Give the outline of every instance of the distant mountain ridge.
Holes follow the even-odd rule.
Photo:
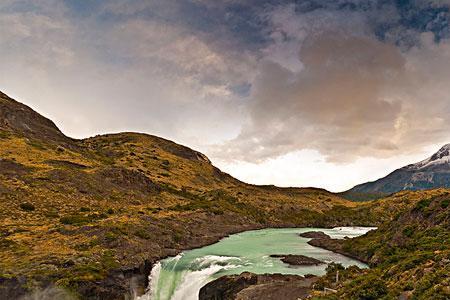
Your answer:
[[[408,165],[394,171],[385,177],[375,181],[361,184],[341,194],[346,198],[354,200],[368,200],[380,197],[403,190],[421,190],[437,188],[446,188],[450,187],[450,144],[446,144],[430,157],[417,163]]]

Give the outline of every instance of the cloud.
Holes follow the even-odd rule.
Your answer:
[[[450,135],[446,129],[450,123],[450,88],[444,83],[450,75],[449,41],[443,40],[437,44],[433,32],[413,32],[417,41],[408,48],[399,47],[395,42],[381,41],[374,33],[370,18],[360,13],[346,12],[348,18],[329,16],[328,11],[319,16],[314,11],[315,22],[310,15],[299,15],[292,9],[286,11],[275,11],[272,16],[275,20],[273,44],[266,49],[267,55],[261,62],[254,82],[248,109],[249,118],[236,138],[213,149],[214,155],[221,158],[230,157],[239,160],[259,163],[270,158],[274,158],[302,149],[316,149],[331,162],[349,162],[361,157],[387,157],[417,151],[430,144],[448,141]],[[290,53],[297,53],[297,60],[280,60],[284,55],[276,55],[282,46],[290,47]],[[285,16],[290,13],[298,18]],[[397,19],[393,12],[391,20]]]
[[[180,27],[151,20],[133,19],[115,25],[106,32],[104,48],[111,49],[113,55],[127,61],[132,65],[142,68],[146,67],[166,77],[171,76],[171,80],[183,77],[185,82],[197,83],[197,88],[205,90],[205,95],[210,96],[216,92],[221,96],[227,96],[231,91],[225,88],[241,83],[248,68],[247,59],[243,60],[241,64],[234,64],[236,58],[229,54],[217,51],[202,39],[201,36],[195,35]]]
[[[449,91],[445,80],[449,78],[448,29],[448,10],[446,1],[413,1],[406,5],[397,2],[365,0],[351,1],[308,1],[174,0],[134,1],[115,0],[106,2],[41,0],[7,0],[0,3],[0,88],[52,118],[69,136],[82,137],[99,133],[129,130],[146,132],[166,137],[207,152],[213,159],[261,161],[303,149],[315,149],[332,161],[348,162],[364,156],[383,157],[416,150],[427,144],[444,141],[448,136],[444,129],[448,124]],[[209,148],[214,143],[223,145]]]
[[[216,142],[236,134],[242,115],[240,107],[240,95],[234,91],[245,84],[254,60],[248,52],[224,51],[208,42],[207,37],[175,22],[168,22],[162,19],[163,15],[175,12],[158,10],[160,16],[156,17],[144,13],[149,6],[141,1],[135,1],[128,6],[119,1],[109,2],[107,8],[99,7],[87,16],[80,16],[66,6],[55,3],[52,11],[46,10],[50,0],[35,1],[11,1],[0,6],[0,61],[2,68],[0,75],[1,88],[19,100],[25,102],[56,121],[65,133],[78,138],[105,132],[126,131],[135,130],[159,135],[196,147],[208,141]],[[165,6],[155,1],[152,5]],[[129,11],[121,10],[124,4]]]
[[[62,9],[58,9],[59,5],[53,1],[45,1],[46,4],[54,9],[47,9],[43,2],[34,9],[40,13],[23,10],[1,13],[0,24],[0,52],[4,60],[11,60],[14,55],[20,54],[28,64],[40,65],[49,63],[64,66],[73,63],[73,54],[70,38],[73,33],[69,23],[61,17],[62,13]]]

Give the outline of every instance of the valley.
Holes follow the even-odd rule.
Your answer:
[[[313,247],[307,244],[308,239],[299,237],[299,233],[312,230],[319,231],[324,231],[336,238],[353,237],[363,234],[372,228],[351,228],[320,229],[302,228],[280,229],[267,229],[245,232],[230,236],[212,245],[184,252],[175,257],[170,257],[159,262],[154,266],[155,272],[151,274],[150,290],[138,300],[163,300],[178,299],[193,300],[198,299],[200,289],[209,282],[222,276],[231,275],[238,275],[244,272],[260,274],[286,274],[303,276],[308,275],[324,275],[327,263],[334,262],[343,264],[344,266],[357,265],[362,268],[368,267],[363,263],[323,249]],[[277,253],[286,254],[306,254],[310,259],[315,258],[323,262],[317,265],[294,266],[283,263],[279,258],[275,257]]]
[[[4,94],[0,95],[0,299],[16,299],[44,292],[57,295],[61,299],[130,299],[145,292],[152,266],[162,259],[176,256],[183,251],[210,245],[231,234],[263,228],[309,227],[331,228],[341,226],[375,226],[381,229],[360,238],[344,241],[339,251],[367,262],[373,269],[343,271],[343,280],[337,299],[379,299],[375,298],[355,298],[355,285],[369,284],[373,277],[380,278],[383,298],[408,293],[417,299],[448,296],[448,199],[449,190],[402,191],[376,201],[354,202],[322,189],[312,188],[283,188],[245,184],[214,167],[206,156],[194,150],[156,136],[134,133],[107,134],[79,140],[66,137],[53,122]],[[321,284],[329,284],[325,276]]]

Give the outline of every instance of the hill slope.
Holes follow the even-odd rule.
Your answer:
[[[58,287],[57,292],[69,292],[71,297],[87,299],[124,299],[145,286],[152,263],[168,255],[173,255],[183,250],[211,243],[232,232],[271,226],[343,225],[355,222],[351,217],[337,218],[326,213],[335,207],[343,211],[356,205],[324,190],[318,189],[279,188],[272,186],[256,186],[243,183],[215,168],[203,154],[159,137],[134,133],[124,133],[98,136],[82,140],[74,140],[61,133],[53,122],[41,116],[28,107],[0,93],[0,299],[15,299],[38,288]]]
[[[407,299],[427,300],[432,299],[450,299],[450,195],[449,190],[437,190],[405,193],[392,198],[381,200],[381,205],[394,202],[409,202],[393,219],[382,224],[379,229],[357,238],[341,241],[319,240],[311,244],[320,244],[333,250],[337,249],[341,252],[368,262],[372,268],[364,271],[352,268],[346,270],[340,269],[341,282],[337,287],[334,283],[337,268],[329,268],[329,273],[315,287],[320,290],[325,286],[339,289],[338,294],[318,299]]]
[[[370,264],[371,269],[361,269],[353,265],[346,269],[340,265],[332,263],[327,266],[327,275],[317,278],[311,277],[305,278],[282,275],[261,276],[249,273],[222,277],[204,286],[200,292],[201,299],[244,299],[248,295],[260,295],[257,299],[265,299],[263,295],[268,298],[330,300],[392,300],[396,299],[409,300],[446,300],[450,298],[450,189],[437,189],[424,191],[403,191],[378,201],[368,202],[350,211],[355,217],[359,215],[375,223],[371,217],[377,217],[382,220],[377,230],[373,230],[362,236],[351,239],[334,239],[324,234],[315,235],[307,244],[346,255]],[[329,214],[342,217],[346,214],[334,208]],[[336,293],[328,293],[325,288],[336,290]]]
[[[446,188],[450,187],[450,144],[447,144],[430,157],[418,163],[409,165],[394,171],[385,177],[375,181],[358,185],[347,191],[342,194],[345,198],[357,200],[368,200],[371,198],[378,198],[383,196],[389,194],[404,190],[420,190],[438,188]]]

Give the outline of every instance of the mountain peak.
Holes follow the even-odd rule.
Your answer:
[[[436,160],[441,159],[444,157],[449,157],[450,155],[450,144],[446,144],[437,152],[431,157],[432,160]]]
[[[415,164],[413,164],[407,167],[409,169],[419,170],[428,167],[435,165],[450,164],[450,144],[446,144],[430,157],[422,161]]]

